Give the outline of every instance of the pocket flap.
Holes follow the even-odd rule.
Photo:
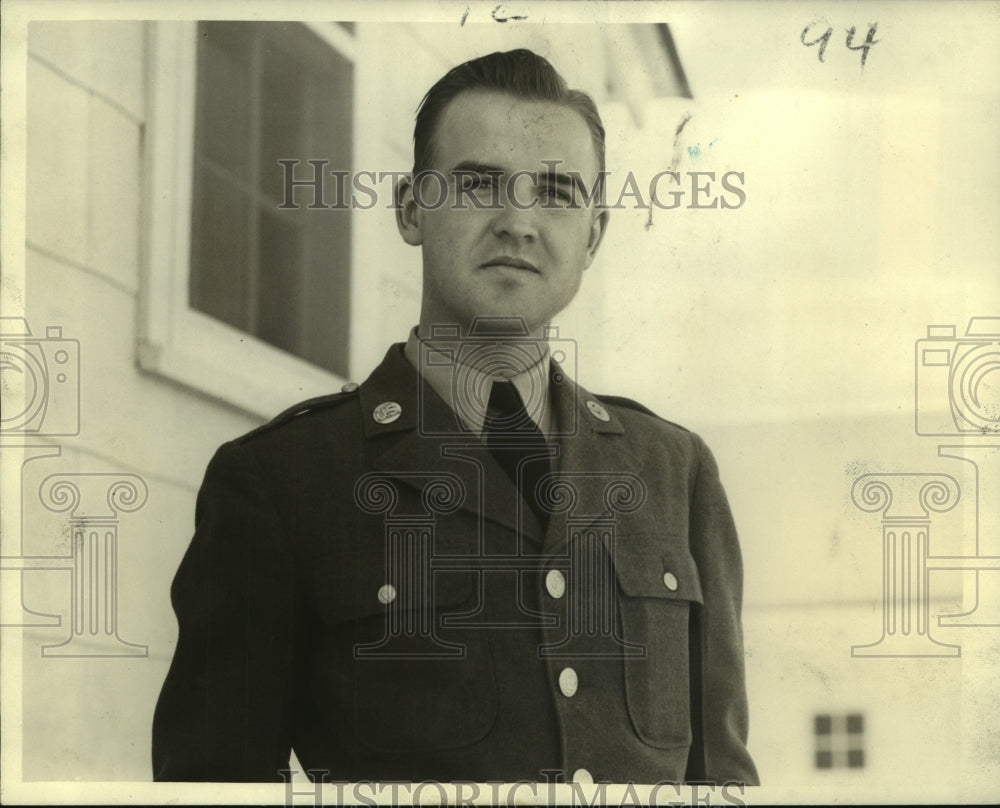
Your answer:
[[[623,593],[627,596],[682,600],[704,603],[697,566],[687,547],[685,538],[667,534],[645,533],[617,537],[613,555],[618,583]]]
[[[313,573],[317,607],[327,623],[345,622],[384,614],[390,604],[402,611],[427,610],[430,615],[439,612],[439,607],[453,607],[467,602],[473,593],[473,576],[469,570],[432,570],[415,547],[397,549],[388,560],[383,542],[378,546],[359,547],[355,552],[333,553],[317,560]],[[468,542],[464,540],[438,540],[438,552],[446,553],[467,552]]]

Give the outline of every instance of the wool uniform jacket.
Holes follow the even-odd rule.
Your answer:
[[[418,375],[397,344],[360,388],[304,403],[216,451],[197,499],[195,534],[171,586],[180,638],[153,717],[153,768],[155,780],[281,781],[293,748],[304,769],[330,781],[463,781],[758,782],[746,747],[747,717],[741,625],[742,567],[736,532],[712,455],[700,438],[625,399],[593,396],[560,373],[553,373],[550,395],[556,435],[546,523],[522,503],[514,484],[474,434],[460,431],[453,411]]]

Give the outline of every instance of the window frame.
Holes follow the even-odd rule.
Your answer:
[[[197,75],[197,22],[151,22],[146,92],[147,104],[143,190],[144,237],[137,338],[137,361],[139,369],[168,379],[247,412],[267,418],[298,401],[339,390],[345,379],[190,307],[189,298],[192,197]],[[355,38],[335,22],[301,22],[346,59],[357,65]],[[357,130],[357,90],[353,107],[355,143]],[[351,279],[357,260],[351,248]],[[352,210],[352,232],[356,220]]]

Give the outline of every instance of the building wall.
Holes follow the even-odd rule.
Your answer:
[[[65,593],[70,573],[25,572],[25,601],[33,610],[63,614],[63,627],[27,630],[24,661],[24,779],[146,779],[149,775],[149,730],[155,698],[170,659],[176,631],[167,590],[191,532],[195,495],[205,466],[215,447],[258,423],[236,411],[138,371],[135,358],[142,225],[141,194],[146,72],[146,22],[33,22],[29,28],[27,68],[28,183],[26,234],[26,319],[36,337],[53,325],[80,344],[79,435],[43,440],[62,447],[60,456],[40,458],[24,465],[25,549],[38,554],[69,553],[68,514],[53,514],[42,508],[35,492],[48,474],[134,473],[145,481],[149,494],[144,508],[121,516],[119,527],[119,634],[124,640],[148,646],[148,658],[41,658],[38,646],[61,643],[69,622]]]

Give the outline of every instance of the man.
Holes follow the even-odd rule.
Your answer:
[[[154,776],[162,780],[278,780],[293,748],[304,769],[331,780],[757,782],[745,745],[747,725],[740,619],[742,572],[737,538],[712,456],[698,437],[625,399],[591,395],[566,376],[571,345],[553,340],[549,323],[572,299],[602,240],[609,214],[593,199],[604,170],[604,130],[590,97],[569,89],[546,60],[522,50],[485,56],[453,69],[427,93],[416,118],[414,176],[398,186],[397,225],[406,243],[422,248],[424,281],[420,323],[405,345],[395,345],[365,383],[301,405],[221,448],[211,462],[198,498],[195,535],[171,590],[181,635],[154,719]]]

